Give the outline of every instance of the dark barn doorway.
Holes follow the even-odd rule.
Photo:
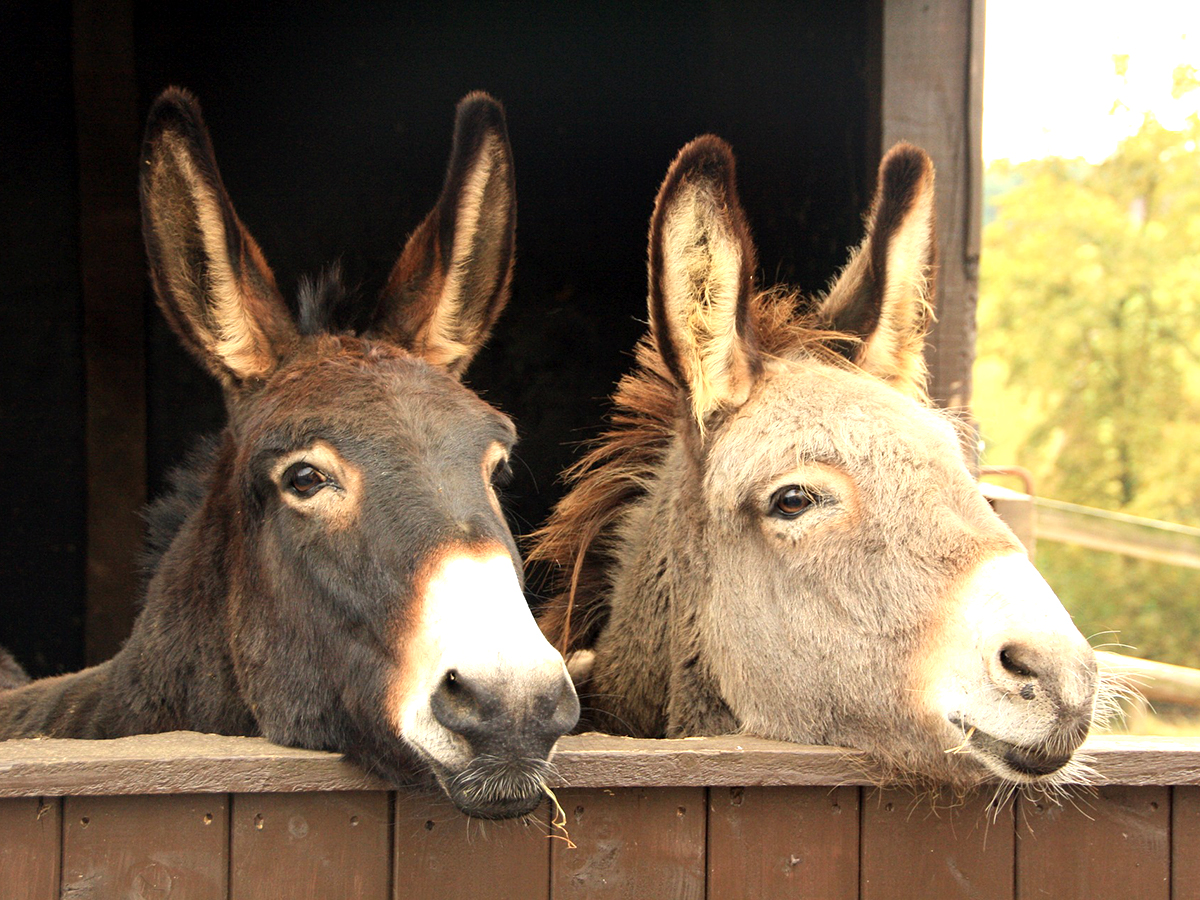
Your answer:
[[[558,474],[600,425],[606,395],[627,365],[645,313],[645,234],[655,190],[676,150],[694,135],[713,130],[731,142],[739,156],[742,194],[760,248],[764,277],[821,290],[857,239],[879,152],[880,4],[871,0],[806,2],[296,4],[287,9],[250,3],[37,3],[19,0],[2,14],[6,172],[0,188],[4,227],[3,451],[8,473],[0,562],[7,586],[0,601],[0,640],[37,676],[65,671],[108,656],[123,639],[137,582],[129,538],[97,557],[94,551],[106,535],[137,534],[137,503],[158,493],[191,444],[223,420],[217,391],[167,331],[146,289],[135,211],[136,138],[151,98],[169,83],[189,87],[203,103],[228,190],[291,298],[298,278],[339,260],[348,282],[366,295],[378,289],[404,239],[438,195],[456,101],[469,90],[485,89],[505,102],[517,168],[518,252],[514,297],[489,346],[468,372],[469,383],[516,419],[522,438],[508,505],[518,534],[538,525],[559,493]],[[127,373],[105,382],[105,353]],[[123,447],[114,461],[97,468],[100,448]],[[87,410],[107,390],[107,415]],[[123,250],[97,254],[107,240]]]

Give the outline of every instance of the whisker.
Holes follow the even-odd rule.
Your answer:
[[[591,714],[602,714],[621,725],[624,729],[623,733],[633,735],[637,733],[630,722],[617,714],[603,708],[591,707],[584,707],[581,713],[581,718],[584,712]],[[590,714],[587,718],[591,719]]]

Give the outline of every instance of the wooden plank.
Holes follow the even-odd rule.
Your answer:
[[[1035,498],[1037,536],[1041,539],[1060,542],[1186,568],[1200,568],[1200,528],[1134,516],[1041,498]]]
[[[1088,739],[1082,749],[1103,782],[1119,785],[1141,786],[1187,784],[1200,784],[1200,759],[1194,753],[1200,749],[1200,740],[1193,738],[1178,739],[1154,736],[1097,735]]]
[[[910,900],[915,897],[935,897],[939,900],[1013,900],[1013,803],[1007,802],[997,812],[987,808],[993,792],[985,789],[958,800],[950,796],[891,789],[865,792],[862,803],[861,897],[865,900]]]
[[[1170,900],[1170,787],[1105,786],[1093,795],[1083,792],[1072,793],[1061,805],[1046,799],[1018,801],[1016,887],[1018,900],[1045,898],[1061,900]]]
[[[967,264],[977,267],[981,252],[983,220],[984,171],[983,156],[983,101],[986,1],[970,3],[967,43],[967,75],[965,121],[967,146],[965,154],[967,205],[965,213],[964,259]],[[978,272],[976,267],[972,274],[977,280]]]
[[[702,900],[705,896],[705,873],[706,791],[702,788],[657,788],[612,789],[565,789],[557,793],[566,815],[566,828],[575,848],[557,840],[551,848],[551,896],[557,900],[576,898],[591,900],[642,898],[671,898],[675,900]]]
[[[1153,702],[1167,702],[1193,706],[1200,705],[1200,670],[1151,660],[1145,660],[1107,651],[1096,651],[1096,657],[1102,673],[1114,675],[1126,680],[1138,689],[1142,696]]]
[[[468,818],[445,799],[413,791],[401,791],[396,794],[394,822],[394,900],[427,897],[469,897],[473,900],[545,900],[549,897],[550,835],[550,813],[544,806],[532,816],[516,821],[494,822]]]
[[[233,798],[229,900],[293,900],[310,897],[330,900],[389,900],[391,893],[390,851],[390,796],[385,790],[368,792],[235,794]]]
[[[859,789],[855,787],[734,787],[709,790],[708,848],[708,896],[725,900],[854,900],[858,899],[859,831]]]
[[[67,797],[63,802],[62,880],[63,896],[78,900],[166,897],[176,900],[226,900],[228,863],[228,798],[225,794],[197,795],[110,797]]]
[[[652,784],[667,786],[731,786],[786,785],[833,786],[874,784],[866,758],[861,752],[834,747],[816,747],[742,736],[664,740],[638,739],[596,734],[563,737],[553,759],[557,774],[550,780],[551,787],[614,787]],[[1135,785],[1200,784],[1200,739],[1121,735],[1094,735],[1082,748],[1101,778],[1115,783]]]
[[[8,900],[55,900],[59,897],[61,830],[61,803],[58,799],[21,798],[0,800],[0,896]]]
[[[885,0],[883,11],[882,144],[885,149],[901,139],[920,145],[932,156],[937,171],[936,210],[938,228],[937,317],[926,352],[930,375],[929,393],[940,406],[966,409],[970,404],[978,281],[978,251],[969,221],[977,210],[981,193],[982,165],[978,136],[982,105],[979,87],[983,0]]]
[[[133,3],[128,0],[74,0],[72,6],[75,103],[79,175],[80,266],[84,311],[84,350],[86,387],[87,546],[85,639],[87,663],[94,664],[113,656],[128,635],[136,612],[141,577],[136,560],[142,533],[141,511],[146,499],[144,295],[145,280],[136,177],[140,130],[134,62]]]
[[[553,760],[557,774],[550,781],[551,787],[606,787],[654,785],[695,786],[823,785],[833,787],[849,784],[868,784],[872,782],[865,754],[843,748],[807,746],[740,735],[666,740],[630,738],[592,733],[561,738]]]
[[[1200,896],[1200,786],[1182,786],[1173,788],[1171,810],[1171,852],[1172,900],[1186,900]]]
[[[339,754],[282,747],[260,739],[177,732],[100,741],[41,739],[5,741],[0,759],[0,797],[159,793],[352,791],[389,790],[392,786],[343,760]],[[837,747],[813,747],[740,736],[675,740],[654,740],[590,734],[562,738],[553,760],[556,772],[549,781],[551,787],[697,786],[812,786],[873,785],[863,754]],[[1200,739],[1098,734],[1089,739],[1082,750],[1105,782],[1133,785],[1200,784]]]
[[[0,759],[0,796],[154,794],[263,791],[278,792],[387,790],[390,786],[377,777],[371,777],[336,753],[283,747],[262,739],[179,732],[96,741],[47,739],[5,741]]]

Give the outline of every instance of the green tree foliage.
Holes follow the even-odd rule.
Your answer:
[[[975,410],[983,426],[986,463],[1019,463],[1033,470],[1042,496],[1200,526],[1200,121],[1194,116],[1181,131],[1168,130],[1147,114],[1143,126],[1100,165],[1053,159],[990,166],[987,180],[1012,187],[997,196],[984,233]],[[1142,655],[1200,666],[1200,574],[1042,543],[1038,563],[1086,633],[1114,629]],[[1176,70],[1176,86],[1196,82],[1194,70]]]

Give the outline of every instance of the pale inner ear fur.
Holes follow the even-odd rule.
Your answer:
[[[931,293],[931,265],[934,235],[932,226],[934,197],[931,177],[924,182],[902,223],[891,236],[887,251],[887,271],[878,326],[866,340],[857,363],[863,369],[890,383],[905,394],[924,400],[927,375],[924,357],[924,341],[927,329],[934,317]]]
[[[479,256],[488,252],[488,247],[479,248],[477,243],[487,190],[493,175],[503,178],[503,173],[495,171],[501,164],[502,148],[498,139],[490,133],[484,137],[476,163],[464,182],[456,213],[451,261],[442,285],[442,300],[436,304],[421,337],[420,354],[429,362],[457,371],[473,356],[474,348],[464,339],[464,310],[469,298],[466,293],[470,278],[470,268],[481,263]]]
[[[872,330],[864,334],[851,327],[850,334],[860,340],[851,358],[859,367],[919,401],[927,403],[924,340],[933,318],[934,202],[934,177],[931,163],[921,150],[903,145],[890,152],[880,167],[880,187],[869,220],[867,237],[840,274],[821,305],[821,317],[838,330],[845,317],[860,315],[864,306],[875,306],[877,313]],[[883,192],[888,191],[888,169],[903,175],[903,167],[912,165],[917,157],[921,166],[908,198]],[[896,223],[880,221],[890,217],[891,209],[907,200],[907,204]],[[904,190],[908,185],[891,184],[892,192]],[[883,273],[872,270],[881,261]],[[879,241],[887,241],[885,248],[877,247]]]
[[[249,297],[228,256],[228,239],[221,201],[199,173],[184,143],[179,137],[167,133],[162,136],[163,154],[158,160],[153,178],[157,190],[170,175],[166,168],[175,167],[195,214],[195,221],[189,219],[186,209],[173,208],[168,198],[156,196],[151,200],[153,219],[162,241],[162,253],[167,259],[167,272],[172,292],[179,303],[188,302],[188,307],[181,310],[207,353],[240,380],[263,377],[274,368],[276,361],[269,338],[248,311]],[[203,272],[188,265],[188,245],[193,239],[188,233],[193,230],[199,235],[205,257]],[[258,248],[247,248],[252,255]]]
[[[684,186],[672,200],[662,229],[663,255],[662,292],[668,324],[680,366],[685,370],[693,413],[702,427],[706,417],[718,408],[739,405],[747,399],[751,385],[751,368],[744,343],[737,329],[739,305],[743,295],[746,263],[741,243],[713,196],[701,186]]]

